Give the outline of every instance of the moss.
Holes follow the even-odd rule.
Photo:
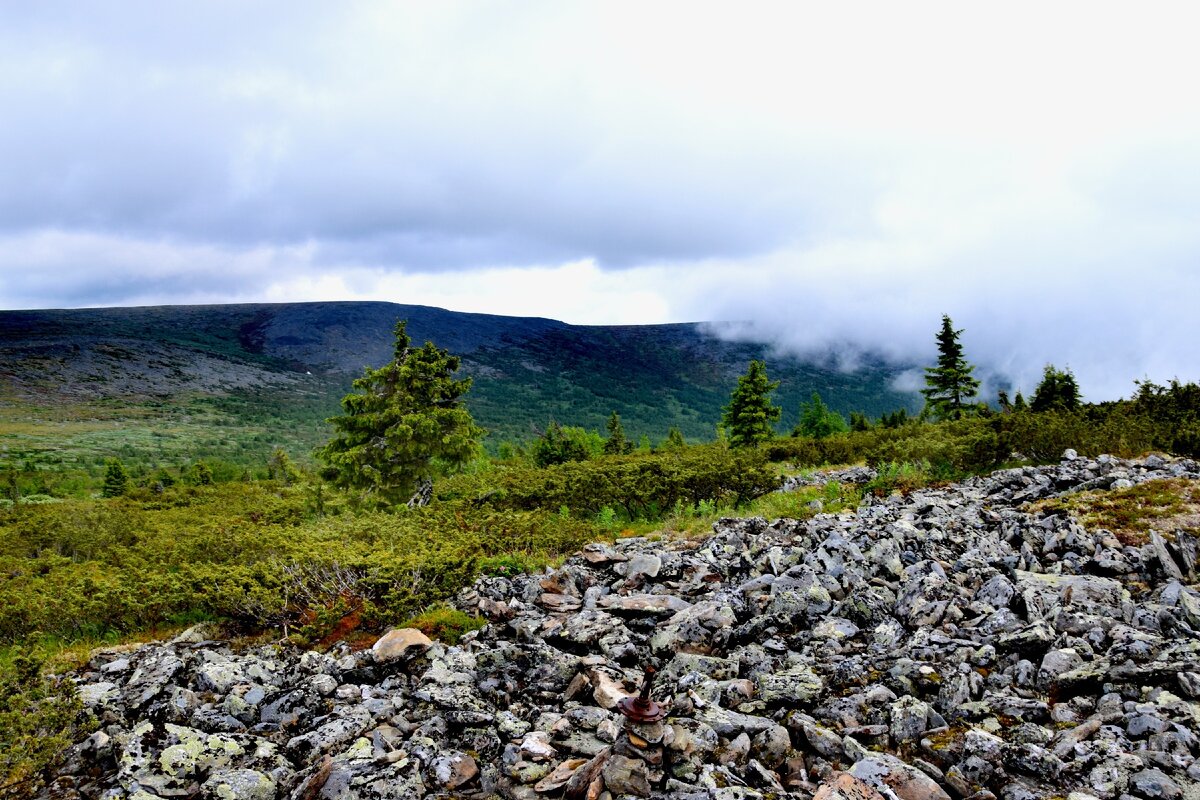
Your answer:
[[[486,624],[486,620],[446,606],[439,606],[431,609],[401,623],[400,627],[409,627],[416,628],[432,638],[454,645],[467,633],[481,628]]]
[[[925,737],[929,743],[930,749],[936,752],[941,752],[952,748],[954,744],[961,740],[969,728],[963,725],[953,725],[943,730],[932,733]]]

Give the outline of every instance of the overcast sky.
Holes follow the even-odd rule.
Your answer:
[[[727,320],[745,323],[725,329],[802,352],[877,350],[898,360],[928,361],[943,312],[961,329],[968,357],[1031,390],[1046,361],[1075,370],[1087,400],[1129,395],[1135,378],[1200,380],[1200,104],[1198,98],[1200,6],[1193,3],[619,3],[148,2],[0,3],[0,307],[9,309],[174,303],[373,299],[597,324]]]

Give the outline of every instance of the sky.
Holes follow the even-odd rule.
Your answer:
[[[431,2],[46,2],[0,4],[0,309],[370,299],[601,325],[712,320],[721,335],[771,341],[783,352],[829,357],[851,370],[864,352],[915,365],[932,360],[942,314],[951,315],[970,361],[1030,394],[1046,363],[1073,370],[1088,401],[1130,395],[1135,378],[1200,380],[1200,102],[1196,101],[1200,7],[1193,3],[1011,2]]]

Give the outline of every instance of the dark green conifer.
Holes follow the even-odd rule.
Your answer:
[[[108,498],[124,496],[128,493],[130,482],[128,475],[120,461],[114,458],[108,460],[102,490],[102,496]]]
[[[618,455],[630,453],[634,448],[633,443],[627,439],[618,413],[614,410],[611,414],[606,425],[608,436],[604,443],[603,452],[610,455]]]
[[[729,404],[725,407],[722,422],[731,445],[735,447],[749,446],[770,439],[774,434],[773,423],[780,418],[781,409],[771,404],[769,396],[779,385],[778,381],[773,382],[768,379],[764,362],[752,359],[746,373],[738,378],[737,384],[731,395]]]
[[[354,391],[342,399],[344,414],[327,420],[335,428],[335,436],[315,454],[327,466],[321,475],[336,486],[361,492],[364,496],[377,498],[385,504],[395,504],[421,494],[418,489],[427,486],[437,474],[460,468],[475,455],[483,431],[476,426],[461,397],[471,386],[470,378],[454,379],[461,360],[430,342],[412,349],[404,320],[395,325],[394,359],[377,369],[366,369],[363,376],[353,382]]]
[[[1051,364],[1047,364],[1044,369],[1043,378],[1035,390],[1035,394],[1030,405],[1031,411],[1040,412],[1053,410],[1062,411],[1074,411],[1080,406],[1080,391],[1073,373],[1069,370],[1058,370]]]
[[[685,447],[685,440],[681,431],[677,427],[673,426],[669,430],[666,440],[663,446],[668,449],[681,449]]]
[[[813,391],[810,403],[801,403],[799,421],[792,435],[804,436],[815,438],[824,438],[836,433],[848,431],[849,427],[845,419],[837,412],[830,409],[822,400],[818,392]]]
[[[967,402],[976,396],[980,383],[972,374],[974,367],[965,360],[959,338],[963,330],[953,329],[950,317],[943,314],[941,328],[936,338],[939,352],[937,367],[926,368],[926,388],[922,392],[932,413],[939,419],[958,419],[976,409]]]

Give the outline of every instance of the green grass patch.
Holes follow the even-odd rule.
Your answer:
[[[482,628],[487,623],[484,619],[444,605],[438,605],[400,623],[400,627],[409,627],[418,629],[430,637],[451,645],[457,644],[462,637],[472,631]]]

